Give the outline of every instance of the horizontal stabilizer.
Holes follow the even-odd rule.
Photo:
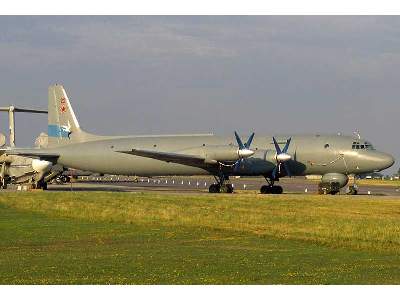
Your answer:
[[[15,155],[27,157],[40,159],[50,161],[57,161],[60,155],[58,153],[46,151],[45,149],[18,149],[12,148],[14,149],[3,149],[4,153],[8,155]]]

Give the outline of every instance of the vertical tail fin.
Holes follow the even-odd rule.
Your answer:
[[[58,84],[49,86],[48,93],[48,145],[49,147],[79,142],[83,142],[87,140],[90,135],[81,130],[80,126],[71,105],[68,97],[62,85],[56,85]]]

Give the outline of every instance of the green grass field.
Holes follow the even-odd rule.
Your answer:
[[[372,179],[364,179],[360,180],[357,180],[357,184],[359,185],[363,185],[380,186],[387,186],[400,187],[400,181],[398,180],[390,180]]]
[[[238,194],[230,195],[196,194],[83,192],[30,192],[26,193],[0,193],[0,284],[276,284],[400,284],[400,200],[385,197],[296,195],[272,195]]]

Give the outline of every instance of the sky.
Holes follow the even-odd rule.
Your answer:
[[[104,17],[65,16],[0,16],[0,107],[10,104],[47,109],[47,89],[50,84],[63,84],[82,128],[92,133],[108,135],[141,134],[202,133],[212,132],[222,135],[232,135],[235,129],[245,136],[254,131],[258,135],[310,133],[340,133],[352,135],[356,129],[378,149],[391,154],[400,161],[400,140],[397,133],[400,103],[400,17],[390,16],[121,16]],[[31,146],[39,133],[47,130],[47,116],[20,114],[16,115],[16,141],[18,146]],[[7,133],[7,116],[0,114],[0,130]],[[395,172],[400,166],[397,162],[388,172]]]

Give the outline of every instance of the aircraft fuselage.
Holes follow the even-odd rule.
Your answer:
[[[233,137],[220,137],[211,135],[189,136],[159,136],[106,138],[80,143],[70,144],[56,148],[60,155],[57,163],[70,167],[99,173],[146,176],[197,175],[215,173],[217,166],[212,165],[194,166],[162,161],[155,159],[117,152],[138,149],[185,154],[202,155],[206,146],[228,145],[237,146]],[[293,137],[288,152],[292,158],[288,163],[292,175],[323,174],[329,173],[358,174],[377,171],[390,167],[393,163],[393,157],[385,153],[374,150],[367,141],[350,136],[328,135],[294,135],[290,136],[276,136],[279,145],[285,145],[287,137]],[[251,149],[255,151],[253,156],[244,160],[239,169],[234,169],[227,164],[224,168],[224,173],[231,175],[269,175],[276,165],[276,152],[272,140],[272,136],[263,136],[259,135],[254,138]],[[361,145],[356,149],[353,143]]]

